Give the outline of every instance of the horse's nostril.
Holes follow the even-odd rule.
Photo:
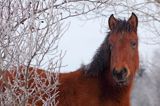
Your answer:
[[[126,78],[126,77],[128,73],[127,69],[125,68],[123,68],[120,72],[120,73],[122,77],[122,78]]]
[[[128,72],[126,68],[123,68],[119,70],[115,70],[115,68],[112,72],[113,77],[117,79],[118,80],[122,80],[126,79]]]

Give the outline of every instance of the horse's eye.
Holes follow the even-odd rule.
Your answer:
[[[112,50],[113,46],[112,44],[109,44],[109,49]]]
[[[137,44],[136,41],[131,41],[131,46],[132,48],[136,48]]]

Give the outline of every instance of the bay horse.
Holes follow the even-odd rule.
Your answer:
[[[59,94],[56,99],[58,102],[57,106],[130,106],[130,97],[134,79],[135,78],[135,74],[139,68],[139,64],[138,43],[137,29],[138,23],[138,18],[133,12],[128,20],[116,19],[113,14],[109,17],[108,23],[110,31],[103,42],[98,49],[91,62],[87,65],[83,65],[75,71],[68,73],[59,73],[59,79],[60,85],[58,86]],[[40,79],[45,78],[47,72],[43,70],[37,69]],[[14,80],[15,75],[3,74],[3,76],[9,80]],[[0,84],[1,91],[5,91],[4,87],[5,85],[1,79]],[[36,106],[41,106],[45,104],[40,100],[35,103]],[[29,104],[37,99],[29,96],[28,104]],[[42,92],[37,94],[39,96],[43,96],[42,98],[47,98],[46,94],[45,96]],[[34,85],[34,80],[31,80],[29,86]],[[53,94],[53,91],[48,93]],[[49,82],[42,82],[47,84]],[[30,74],[33,71],[29,71]],[[34,86],[31,87],[34,88]],[[42,86],[37,86],[40,87]]]
[[[60,77],[60,83],[61,81],[59,100],[59,106],[130,106],[130,98],[132,86],[136,71],[139,69],[139,65],[138,42],[137,29],[138,23],[138,19],[137,17],[133,12],[131,16],[128,20],[124,20],[116,19],[112,14],[109,18],[108,23],[110,30],[110,31],[104,41],[100,46],[93,58],[90,64],[86,65],[84,65],[78,70],[77,71],[66,74],[61,74]]]

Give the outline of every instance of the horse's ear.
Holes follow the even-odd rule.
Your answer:
[[[117,19],[115,18],[113,14],[109,17],[108,24],[111,31],[114,27],[115,27],[117,23]]]
[[[137,31],[138,21],[138,19],[136,15],[132,12],[132,14],[130,18],[129,17],[128,22],[133,30],[136,31]]]

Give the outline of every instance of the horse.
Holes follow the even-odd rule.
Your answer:
[[[110,30],[109,34],[108,35],[100,46],[93,58],[91,62],[87,65],[83,65],[80,69],[74,72],[72,72],[68,74],[61,74],[60,77],[60,83],[61,81],[59,100],[59,106],[130,106],[130,96],[134,78],[136,73],[139,68],[138,42],[137,29],[138,23],[138,19],[137,17],[133,12],[131,16],[127,21],[125,20],[116,19],[113,14],[109,17],[108,23]]]
[[[67,73],[59,73],[59,79],[58,92],[59,90],[58,97],[55,98],[58,102],[57,106],[130,106],[130,97],[135,76],[135,75],[139,68],[139,64],[138,41],[137,29],[138,25],[138,19],[136,15],[132,13],[128,20],[123,20],[115,18],[113,14],[109,17],[108,22],[109,28],[110,30],[104,40],[100,46],[97,50],[90,63],[86,65],[82,65],[80,68],[75,71]],[[41,80],[46,79],[48,72],[40,69],[36,69],[36,71]],[[29,97],[28,104],[30,104],[34,101],[36,101],[35,105],[40,106],[44,105],[42,100],[37,100],[37,98]],[[11,75],[7,73],[3,75],[6,79],[6,81],[10,80],[14,80],[15,75]],[[45,101],[48,96],[43,92],[41,91],[34,95],[42,96]],[[29,82],[28,87],[31,88],[35,87],[34,81],[32,78]],[[4,87],[5,85],[1,79],[0,84],[1,91],[5,91]],[[48,91],[49,95],[54,95],[54,91]],[[28,72],[34,75],[33,70]],[[49,82],[42,81],[42,83],[48,84]],[[23,81],[23,76],[19,78]],[[54,80],[51,80],[51,84],[53,84]],[[37,87],[41,87],[40,85]]]

